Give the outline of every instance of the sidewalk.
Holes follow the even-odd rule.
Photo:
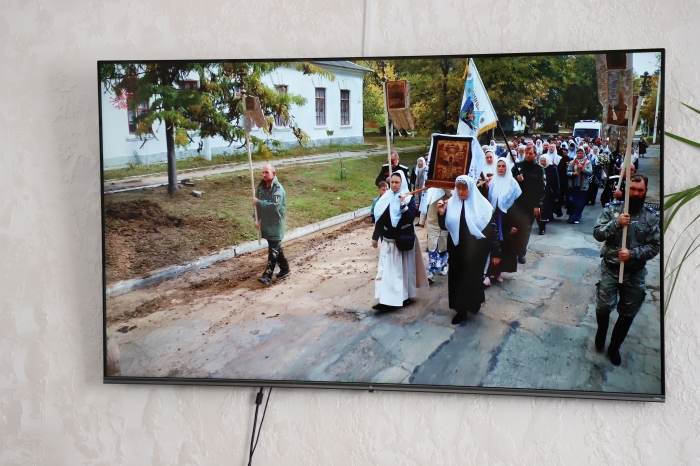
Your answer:
[[[266,163],[273,163],[277,167],[296,164],[315,163],[332,160],[351,158],[362,158],[375,155],[386,154],[386,147],[363,151],[343,151],[335,153],[328,153],[276,160],[253,162],[253,169],[261,169]],[[169,179],[166,172],[126,178],[119,180],[111,180],[104,183],[103,194],[109,194],[129,190],[166,185]],[[249,170],[249,163],[236,163],[198,169],[188,169],[178,171],[178,180],[193,177],[201,178],[221,174],[245,170]],[[393,149],[399,154],[419,150],[422,146]]]

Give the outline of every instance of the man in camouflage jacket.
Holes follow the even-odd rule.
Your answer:
[[[596,350],[602,351],[605,345],[610,313],[617,306],[618,318],[613,330],[607,354],[614,365],[620,365],[621,361],[619,349],[627,334],[634,319],[645,299],[646,262],[656,256],[660,250],[660,239],[659,214],[644,203],[647,191],[648,180],[646,176],[637,174],[630,178],[630,199],[629,214],[623,214],[624,202],[614,201],[606,205],[599,217],[593,233],[596,240],[604,242],[601,251],[601,280],[596,284],[597,290],[596,313],[598,328],[595,339]],[[623,226],[628,226],[627,247],[621,249]],[[618,283],[620,260],[625,263],[623,283]]]
[[[289,275],[289,265],[280,245],[285,233],[286,221],[286,194],[276,175],[274,165],[268,164],[263,167],[263,179],[256,189],[256,197],[252,199],[258,215],[258,220],[255,225],[261,232],[261,236],[268,241],[268,259],[267,266],[259,281],[267,285],[271,284],[273,274],[276,266],[279,265],[280,271],[277,275],[277,279],[281,279]]]

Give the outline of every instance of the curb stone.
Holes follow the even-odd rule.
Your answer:
[[[175,265],[155,270],[144,277],[120,281],[106,286],[106,296],[109,298],[150,286],[179,276],[191,271],[207,267],[219,262],[225,261],[241,255],[267,248],[267,242],[262,240],[260,245],[256,240],[223,249],[216,253],[196,259],[185,264]],[[372,207],[365,207],[352,212],[343,214],[292,230],[285,235],[284,241],[290,241],[330,227],[369,215]]]

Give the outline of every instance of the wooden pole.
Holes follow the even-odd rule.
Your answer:
[[[623,165],[625,170],[626,178],[625,194],[624,201],[623,214],[629,214],[629,197],[631,170],[631,159],[632,141],[635,130],[638,123],[641,108],[644,97],[641,94],[638,98],[637,106],[636,110],[630,105],[630,112],[634,111],[634,117],[633,122],[628,128],[628,137],[625,161]],[[622,242],[621,249],[626,249],[628,226],[624,226],[623,229]],[[620,261],[619,283],[623,284],[624,266],[624,262]],[[632,119],[630,114],[628,118],[628,124]],[[622,175],[619,179],[622,180]]]
[[[384,74],[382,81],[384,99],[385,113],[386,141],[387,140],[388,165],[389,169],[389,178],[392,174],[391,149],[391,140],[389,132],[389,122],[388,107],[387,84],[386,75]]]
[[[252,156],[250,144],[250,134],[248,130],[246,130],[246,143],[249,163],[249,167],[251,180],[251,185],[253,198],[256,197],[254,176],[253,171],[252,160]],[[257,206],[254,206],[255,223],[256,221],[256,224],[259,220],[257,212]],[[258,244],[261,245],[261,233],[260,228],[257,229],[258,239]]]
[[[660,100],[661,82],[661,74],[659,70],[657,86],[657,96],[655,112],[654,127],[653,133],[652,144],[656,144],[657,128],[658,124],[659,104]]]

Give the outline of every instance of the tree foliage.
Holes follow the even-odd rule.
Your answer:
[[[476,58],[475,63],[498,116],[504,123],[508,118],[524,116],[530,127],[534,123],[543,124],[548,131],[556,131],[558,123],[568,126],[581,119],[601,119],[603,110],[598,100],[595,61],[593,55],[562,56]],[[411,86],[411,108],[418,129],[423,132],[456,132],[459,112],[465,84],[464,72],[469,58],[444,57],[433,59],[414,59],[389,61],[396,79],[407,79]],[[367,76],[365,87],[365,121],[377,119],[383,110],[380,91],[381,87],[371,87],[372,77]],[[370,62],[359,62],[364,66],[376,69]]]
[[[218,136],[231,144],[239,143],[242,147],[245,138],[243,96],[257,96],[269,125],[261,130],[269,134],[273,129],[275,116],[285,118],[300,143],[308,141],[308,135],[296,124],[290,111],[293,105],[303,106],[308,101],[304,97],[294,94],[281,93],[263,83],[262,78],[279,67],[292,67],[305,74],[317,74],[335,80],[332,73],[306,62],[233,62],[211,63],[176,62],[147,62],[143,63],[115,63],[101,64],[100,79],[105,92],[126,97],[127,108],[132,111],[146,104],[149,110],[140,112],[134,119],[137,136],[145,137],[153,133],[153,127],[157,124],[165,124],[168,155],[169,193],[173,194],[178,191],[175,167],[175,146],[185,147],[193,141],[188,132],[193,130],[202,138]],[[193,80],[199,82],[199,87],[187,86]],[[257,138],[253,138],[253,144],[259,144]]]
[[[464,81],[463,76],[467,61],[463,58],[440,58],[438,59],[420,59],[398,60],[392,63],[399,78],[409,80],[411,88],[411,102],[414,118],[418,129],[426,132],[455,133],[457,128],[459,113],[464,87]]]

